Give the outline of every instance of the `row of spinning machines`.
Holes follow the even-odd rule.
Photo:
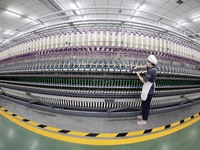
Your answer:
[[[11,55],[11,56],[0,60],[0,95],[22,103],[33,104],[31,105],[42,107],[64,111],[65,110],[77,111],[106,112],[111,109],[118,111],[130,111],[139,110],[141,103],[140,97],[142,85],[135,72],[140,71],[142,76],[144,76],[146,72],[145,70],[134,70],[133,68],[138,65],[144,65],[149,54],[155,54],[159,61],[158,67],[156,66],[158,71],[156,83],[156,91],[151,106],[153,108],[162,108],[174,106],[179,106],[184,103],[195,102],[199,100],[200,84],[200,77],[199,62],[196,58],[192,59],[176,55],[164,53],[156,51],[141,49],[135,49],[126,53],[120,48],[115,50],[115,52],[107,50],[103,52],[98,52],[94,49],[90,49],[90,48],[75,50],[68,47],[63,48],[22,53],[15,56]],[[125,109],[118,109],[120,108],[127,108]]]

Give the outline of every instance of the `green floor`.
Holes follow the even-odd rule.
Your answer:
[[[152,150],[175,150],[179,149],[184,150],[199,150],[200,144],[199,140],[200,138],[200,122],[198,122],[186,128],[185,129],[175,133],[158,139],[140,143],[127,145],[115,146],[93,146],[81,145],[70,143],[55,140],[45,137],[38,135],[20,127],[16,125],[2,116],[0,116],[0,150],[56,150],[68,150],[66,149],[75,150],[92,150],[90,149],[99,150],[147,150],[145,149]]]

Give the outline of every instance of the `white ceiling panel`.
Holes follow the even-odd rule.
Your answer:
[[[149,6],[145,7],[144,11],[150,12],[154,12],[160,8],[152,5],[147,5]]]
[[[103,5],[107,4],[107,0],[94,0],[95,5]]]
[[[151,0],[151,3],[150,4],[155,6],[160,7],[165,4],[168,0]]]
[[[125,14],[139,16],[145,18],[149,18],[155,20],[161,19],[155,15],[150,15],[150,13],[158,14],[171,19],[177,22],[184,20],[189,24],[185,25],[199,33],[200,31],[200,21],[196,22],[192,21],[191,17],[195,16],[200,15],[200,0],[182,0],[183,4],[180,5],[175,2],[178,0],[56,0],[60,3],[58,4],[53,0],[0,0],[0,31],[1,29],[0,36],[0,42],[2,36],[5,36],[4,33],[5,30],[12,30],[21,25],[28,22],[25,18],[31,18],[36,19],[48,14],[57,12],[63,9],[66,10],[70,10],[75,8],[83,8],[83,10],[79,12],[76,10],[66,14],[75,16],[71,19],[83,18],[78,14],[90,14],[85,18],[90,18],[94,19],[99,18],[117,18],[126,20],[131,18]],[[4,13],[4,9],[9,9],[18,12],[23,14],[20,19],[9,15]],[[90,7],[99,7],[97,6],[114,7],[118,7],[122,9],[121,13],[118,8],[112,9],[105,8],[101,9],[92,9],[88,10],[84,9]],[[173,26],[174,23],[166,19],[160,20]],[[60,13],[59,15],[54,15],[51,17],[60,17],[65,15]],[[147,19],[139,19],[145,21],[143,22],[154,23]],[[123,10],[123,8],[132,9],[132,11],[128,10]],[[105,13],[114,13],[114,15],[110,15]],[[41,20],[44,21],[50,19],[48,18]],[[138,9],[137,13],[133,10]],[[147,13],[138,12],[139,11],[143,11]],[[106,14],[97,14],[102,12]],[[44,4],[48,2],[48,5]]]
[[[176,15],[178,15],[184,13],[184,11],[178,8],[176,8],[170,11]]]
[[[198,0],[189,0],[185,3],[188,5],[193,8],[198,7],[196,6],[200,6],[200,1]]]
[[[90,7],[94,6],[94,0],[82,0],[80,1],[84,8],[85,7]]]
[[[176,7],[174,5],[167,3],[166,3],[161,7],[164,9],[170,11],[174,9]]]
[[[123,1],[124,0],[108,0],[108,4],[111,5],[117,6],[121,6],[121,5]]]
[[[171,19],[177,16],[172,12],[170,11],[164,15]]]
[[[184,3],[182,4],[177,8],[179,8],[184,11],[187,11],[191,9],[192,7],[187,4]]]
[[[164,9],[158,9],[158,10],[153,13],[156,13],[160,15],[165,15],[168,11]]]
[[[135,2],[132,0],[123,0],[121,6],[123,7],[132,8],[133,7]]]
[[[14,0],[17,2],[22,4],[28,0]],[[34,1],[36,0],[32,0]]]
[[[24,2],[23,5],[27,7],[32,7],[37,4],[35,2],[31,0],[28,0]]]

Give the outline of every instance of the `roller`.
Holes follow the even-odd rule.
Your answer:
[[[166,37],[164,37],[163,40],[163,51],[166,52],[167,50],[167,44]]]
[[[106,32],[106,40],[105,38],[106,43],[106,47],[110,46],[109,45],[110,38],[110,34],[108,30]]]
[[[119,47],[123,46],[121,45],[122,41],[122,34],[120,30],[117,35],[117,46]]]
[[[88,43],[87,43],[90,48],[92,45],[92,33],[90,29],[88,32]]]
[[[64,42],[66,47],[68,47],[70,43],[70,33],[68,31],[65,36],[65,42]]]
[[[39,51],[41,51],[43,46],[43,37],[40,37],[39,40]]]
[[[86,34],[84,30],[82,33],[82,47],[86,47]]]
[[[104,38],[104,33],[102,29],[100,32],[100,41],[99,39],[100,44],[100,48],[104,47],[103,46],[104,40],[103,42]]]
[[[95,30],[93,35],[94,45],[93,43],[94,47],[98,47],[97,46],[98,39],[97,30]]]
[[[80,46],[81,36],[80,32],[77,32],[76,37],[76,47],[79,47]]]
[[[49,50],[50,48],[50,35],[47,35],[46,44],[46,49]]]
[[[158,51],[158,36],[156,34],[155,39],[155,50]]]
[[[159,38],[159,51],[162,52],[163,52],[163,37],[161,35]]]
[[[150,43],[151,47],[151,50],[154,50],[154,41],[155,43],[154,35],[151,35],[151,45]]]
[[[133,33],[132,31],[129,35],[129,39],[128,37],[129,41],[130,48],[133,48]]]
[[[128,38],[128,34],[125,30],[124,37],[123,35],[124,39],[123,37],[124,47],[127,48]]]
[[[50,37],[50,49],[53,49],[54,47],[54,46],[55,42],[54,44],[55,38],[53,33]]]
[[[46,43],[47,39],[46,41],[47,37],[45,36],[43,36],[42,39],[42,50],[46,50]]]
[[[139,36],[139,40],[140,38],[139,42],[140,48],[143,49],[144,47],[144,34],[142,32]]]
[[[63,33],[61,33],[60,38],[59,45],[62,49],[65,45],[64,43],[65,41],[64,37],[65,39],[65,34]]]
[[[113,31],[112,36],[112,47],[113,47],[117,46],[115,44],[116,37],[116,33],[117,32]]]

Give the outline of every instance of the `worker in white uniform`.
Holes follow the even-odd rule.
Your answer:
[[[156,68],[157,62],[157,60],[155,56],[153,55],[149,55],[149,57],[147,59],[147,66],[137,66],[133,69],[147,69],[147,71],[145,77],[141,77],[139,72],[137,72],[137,76],[138,76],[140,80],[143,84],[141,95],[142,103],[141,105],[142,109],[142,114],[137,116],[137,119],[140,119],[137,122],[138,125],[146,125],[147,123],[148,117],[149,115],[150,105],[155,89],[155,83],[157,72]]]

